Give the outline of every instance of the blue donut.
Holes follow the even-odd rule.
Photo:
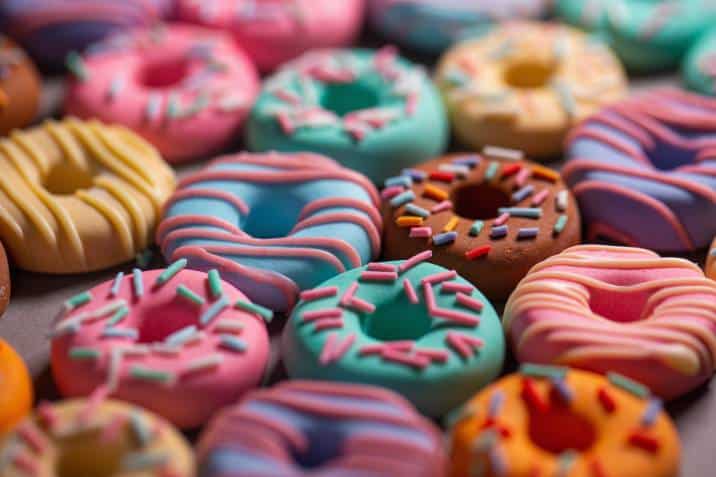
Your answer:
[[[293,476],[392,477],[445,477],[448,467],[440,433],[436,427],[417,413],[407,402],[392,392],[371,386],[305,381],[287,381],[267,390],[253,392],[237,405],[224,411],[215,418],[200,437],[198,447],[199,477],[248,476],[256,477]]]
[[[267,81],[252,111],[247,128],[247,140],[250,149],[257,151],[275,150],[284,151],[313,151],[333,158],[345,166],[363,173],[376,183],[398,174],[401,170],[440,154],[445,148],[448,137],[446,114],[439,94],[424,71],[398,56],[394,48],[387,47],[377,52],[369,50],[321,50],[310,52],[287,64]]]
[[[157,241],[169,262],[186,257],[190,268],[206,271],[212,268],[221,268],[223,277],[243,291],[252,301],[277,311],[285,311],[291,309],[300,291],[312,287],[348,269],[360,266],[379,254],[382,224],[378,210],[379,198],[375,187],[362,175],[341,167],[330,159],[314,154],[270,154],[239,154],[218,159],[204,169],[185,178],[165,208],[164,217],[157,232]]]

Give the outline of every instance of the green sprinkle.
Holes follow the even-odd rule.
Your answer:
[[[476,413],[476,411],[469,403],[458,407],[450,411],[444,416],[443,421],[444,426],[449,429],[453,427],[460,422],[465,419],[473,417]]]
[[[138,472],[144,470],[165,466],[169,461],[169,456],[164,453],[155,453],[151,454],[137,453],[133,453],[125,456],[122,462],[122,470],[130,472]]]
[[[554,378],[563,379],[568,371],[567,367],[543,365],[530,363],[525,363],[520,368],[520,373],[529,376],[540,378]]]
[[[564,215],[560,215],[555,224],[554,229],[554,235],[559,235],[564,229],[567,223],[567,215],[562,214]]]
[[[132,431],[142,447],[146,446],[151,440],[152,436],[152,432],[142,415],[138,412],[132,412],[130,420]]]
[[[484,226],[484,222],[480,220],[476,220],[472,225],[469,231],[469,235],[474,236],[475,236],[479,235]]]
[[[122,307],[115,311],[112,317],[108,321],[106,326],[111,327],[117,324],[125,318],[129,314],[129,310],[126,306],[122,306]]]
[[[172,373],[156,370],[139,366],[133,366],[130,371],[130,376],[136,379],[155,382],[166,383],[173,381],[174,377]]]
[[[204,304],[205,300],[200,296],[195,293],[182,284],[177,287],[176,291],[178,295],[190,301],[195,304],[200,306]]]
[[[168,98],[167,103],[166,116],[170,119],[175,119],[181,115],[179,102],[178,98],[176,94],[172,93]]]
[[[558,458],[558,470],[557,475],[561,477],[565,477],[569,474],[572,467],[578,456],[576,452],[570,449],[561,453]]]
[[[88,303],[92,300],[92,295],[90,291],[86,291],[72,297],[65,302],[65,308],[67,311],[75,309]]]
[[[153,252],[149,249],[147,249],[137,254],[135,259],[137,264],[139,268],[146,269],[151,261],[153,256]]]
[[[77,51],[72,51],[67,55],[66,60],[66,65],[69,71],[79,80],[83,82],[89,79],[89,74],[83,59]]]
[[[499,440],[498,435],[496,429],[491,428],[481,434],[474,440],[473,445],[473,450],[481,452],[485,452],[489,450],[495,446]]]
[[[487,169],[485,173],[485,180],[488,181],[492,180],[495,176],[497,172],[499,167],[499,163],[492,161],[494,162],[491,162]]]
[[[178,260],[173,263],[166,269],[162,272],[156,280],[155,285],[158,286],[162,285],[166,283],[184,268],[185,268],[188,262],[187,259],[182,258]]]
[[[213,269],[208,272],[208,280],[211,293],[214,298],[222,297],[223,291],[221,284],[220,273],[215,269]]]
[[[637,382],[620,374],[613,372],[607,373],[607,377],[610,383],[640,398],[645,398],[649,396],[650,392],[648,388],[640,383]]]
[[[238,300],[234,306],[249,312],[254,313],[258,315],[267,322],[270,323],[273,318],[273,312],[265,307],[242,300]]]
[[[99,350],[93,348],[85,347],[74,347],[69,350],[69,357],[74,360],[95,360],[100,358],[101,354]]]

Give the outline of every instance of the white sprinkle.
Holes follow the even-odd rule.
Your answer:
[[[489,145],[484,147],[482,153],[487,156],[509,160],[515,161],[524,160],[524,154],[522,151],[518,150]]]

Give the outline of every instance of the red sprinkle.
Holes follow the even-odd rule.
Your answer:
[[[453,181],[455,177],[453,173],[445,171],[434,171],[429,174],[429,180],[439,181],[449,183]]]
[[[492,418],[488,418],[485,423],[482,427],[484,429],[494,429],[499,433],[502,438],[508,438],[512,436],[511,430],[507,427],[498,423]]]
[[[601,463],[597,460],[593,460],[590,465],[591,471],[593,477],[607,477],[606,471],[604,469]]]
[[[502,170],[501,178],[504,179],[516,174],[517,173],[522,169],[523,165],[518,163],[516,164],[509,164],[504,166]]]
[[[465,253],[465,257],[469,260],[474,260],[478,258],[482,257],[488,254],[491,249],[491,245],[484,245],[473,248]]]
[[[657,439],[638,430],[633,432],[629,437],[628,441],[630,445],[640,448],[650,453],[655,454],[658,452],[660,445]]]
[[[600,403],[606,412],[610,414],[614,412],[616,408],[616,403],[614,399],[608,392],[605,388],[600,388],[598,391],[598,398]]]
[[[521,396],[528,404],[536,408],[540,412],[547,412],[549,409],[549,403],[540,397],[540,396],[533,380],[526,377],[523,381],[523,385],[522,389]]]

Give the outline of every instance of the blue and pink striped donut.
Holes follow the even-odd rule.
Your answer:
[[[166,206],[163,220],[157,232],[157,239],[167,260],[186,258],[191,268],[205,271],[220,267],[224,278],[239,288],[253,301],[277,311],[286,311],[292,308],[300,291],[314,287],[325,280],[345,271],[363,265],[379,254],[382,224],[378,209],[379,197],[375,188],[365,176],[342,167],[327,157],[307,153],[291,154],[268,153],[264,154],[240,154],[217,159],[206,168],[185,178]]]

